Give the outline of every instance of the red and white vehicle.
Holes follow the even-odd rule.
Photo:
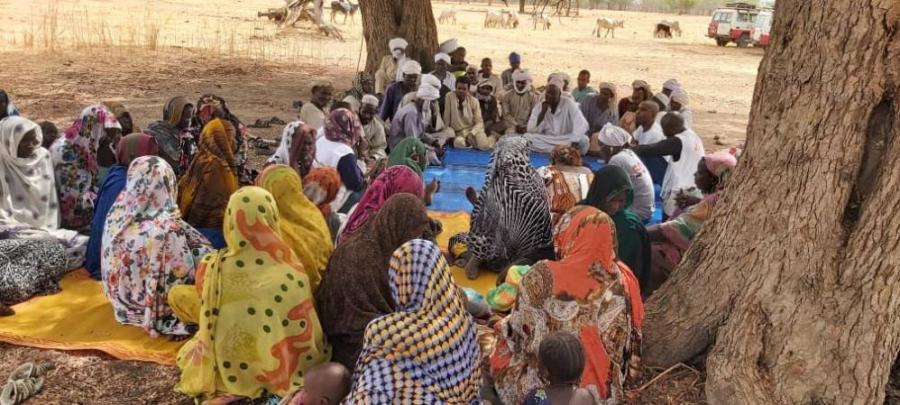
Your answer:
[[[751,38],[754,46],[765,47],[769,44],[770,33],[772,24],[772,11],[761,11],[757,17],[755,25],[751,32]]]
[[[757,18],[762,11],[754,5],[743,3],[730,3],[725,7],[715,10],[708,28],[708,37],[715,39],[718,46],[726,46],[729,42],[734,42],[740,47],[747,47],[752,44],[752,31],[755,27]]]

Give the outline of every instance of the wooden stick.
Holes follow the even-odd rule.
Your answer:
[[[659,374],[636,390],[636,392],[642,391],[654,383],[673,370],[679,367],[684,367],[692,371],[696,372],[698,371],[682,363],[678,363],[670,367],[661,373]]]

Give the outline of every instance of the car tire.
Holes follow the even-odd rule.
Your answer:
[[[717,38],[716,41],[717,46],[721,47],[725,47],[728,43],[729,41],[725,39]]]
[[[740,48],[747,48],[750,44],[750,38],[748,34],[743,34],[738,40],[736,45]]]

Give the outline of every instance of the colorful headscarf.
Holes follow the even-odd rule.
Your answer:
[[[290,160],[290,152],[293,141],[293,138],[298,127],[306,124],[301,120],[296,120],[286,124],[282,131],[279,145],[274,154],[267,159],[266,164],[287,164]]]
[[[102,104],[109,109],[120,124],[127,122],[131,124],[131,127],[122,127],[123,131],[126,134],[133,133],[142,131],[134,123],[133,118],[128,109],[124,104],[118,101],[104,101]]]
[[[531,258],[551,246],[551,222],[547,194],[542,180],[531,164],[529,157],[530,142],[522,137],[503,137],[496,145],[493,151],[483,187],[479,194],[472,213],[470,231],[465,240],[468,249],[478,258],[484,262],[492,262],[497,266],[503,268],[511,261],[521,258]]]
[[[557,145],[551,152],[551,162],[555,165],[563,165],[579,167],[583,166],[583,162],[579,150],[569,145]]]
[[[390,282],[392,295],[397,306],[396,312],[374,319],[366,329],[364,347],[357,366],[354,384],[348,399],[349,403],[474,403],[478,401],[481,383],[480,356],[473,322],[451,277],[448,266],[440,250],[431,242],[418,239],[406,243],[394,252],[390,267]]]
[[[409,137],[397,144],[392,150],[388,158],[388,166],[395,166],[402,165],[413,169],[419,176],[423,175],[426,164],[421,163],[426,159],[427,148],[417,137]],[[415,158],[417,155],[421,160]]]
[[[342,94],[341,99],[351,96],[355,98],[361,102],[363,97],[365,94],[363,91],[363,82],[374,82],[373,76],[367,72],[361,71],[356,74],[352,82],[352,87]]]
[[[387,199],[396,193],[407,193],[412,194],[420,198],[424,198],[424,184],[422,178],[407,166],[393,166],[388,168],[377,177],[373,183],[369,185],[361,199],[350,216],[339,238],[339,242],[345,241],[360,229],[384,204]]]
[[[155,121],[149,124],[145,132],[153,136],[157,143],[160,155],[172,165],[177,174],[183,173],[189,167],[191,158],[190,153],[191,147],[184,144],[193,140],[186,135],[187,128],[178,129],[178,127],[182,120],[185,109],[192,105],[184,97],[178,96],[169,100],[163,107],[162,120]]]
[[[725,151],[721,151],[705,155],[703,159],[706,168],[718,179],[717,188],[719,190],[723,189],[731,175],[733,170],[736,166],[737,162],[735,156]]]
[[[415,195],[400,193],[390,197],[376,214],[360,231],[336,248],[329,262],[327,270],[316,294],[316,306],[330,343],[335,349],[333,360],[341,363],[353,370],[363,346],[365,328],[374,318],[394,312],[397,308],[391,292],[388,270],[390,259],[394,251],[404,243],[420,237],[423,228],[430,222],[423,201]]]
[[[139,157],[158,154],[158,144],[153,136],[141,133],[133,133],[122,138],[117,146],[116,155],[117,161],[120,165],[129,166],[133,160]]]
[[[167,335],[190,335],[187,326],[177,319],[167,302],[167,294],[174,285],[194,283],[194,272],[202,257],[212,250],[208,241],[197,231],[181,219],[175,200],[177,194],[175,173],[163,159],[155,156],[146,156],[135,159],[129,167],[126,187],[118,196],[107,216],[102,243],[101,267],[104,290],[113,307],[115,317],[120,323],[141,326],[150,336]]]
[[[248,130],[238,117],[233,114],[228,108],[224,99],[215,95],[207,94],[202,96],[197,102],[195,116],[199,119],[200,123],[199,127],[203,128],[207,123],[217,118],[230,124],[229,131],[233,138],[233,150],[232,155],[237,174],[242,174],[247,160],[246,154],[247,148]]]
[[[317,206],[326,218],[331,212],[331,204],[336,198],[342,184],[338,173],[336,169],[329,167],[318,167],[312,169],[303,179],[304,186],[303,191],[307,198]]]
[[[302,124],[295,130],[290,149],[289,158],[289,165],[293,168],[302,176],[306,176],[311,169],[315,161],[316,153],[316,130],[307,125]]]
[[[214,119],[205,126],[200,137],[198,152],[187,171],[180,180],[178,185],[181,192],[178,197],[178,204],[186,220],[197,228],[220,228],[229,197],[238,187],[238,181],[235,173],[233,147],[234,138],[225,127],[229,125],[219,119]]]
[[[311,284],[311,290],[315,292],[327,265],[330,256],[333,250],[333,245],[328,225],[318,209],[304,194],[301,179],[296,171],[285,165],[273,165],[266,168],[259,176],[256,181],[258,186],[270,192],[275,199],[280,213],[279,229],[283,238],[292,248],[302,264]]]
[[[120,125],[112,113],[103,105],[97,104],[85,108],[78,119],[51,145],[50,152],[53,163],[62,221],[61,226],[67,229],[80,229],[90,224],[94,208],[94,199],[99,188],[97,155],[101,139],[105,137],[107,129],[122,129]]]
[[[351,147],[359,157],[361,152],[368,149],[366,140],[363,128],[356,114],[349,110],[344,108],[340,108],[331,112],[327,118],[324,127],[325,137],[330,141],[343,143]]]
[[[194,106],[184,97],[178,96],[169,100],[165,105],[163,109],[163,121],[169,124],[169,126],[173,128],[179,125],[183,118],[184,110],[189,106]]]
[[[196,289],[202,299],[197,334],[178,351],[177,364],[181,371],[181,378],[175,390],[190,396],[212,399],[225,393],[250,398],[258,398],[265,392],[281,396],[288,394],[292,388],[303,385],[305,373],[315,365],[328,361],[330,355],[314,305],[308,277],[301,264],[278,230],[279,212],[272,194],[258,187],[248,186],[234,193],[229,200],[224,230],[227,247],[206,256],[197,271]]]
[[[22,158],[18,157],[18,147],[27,133],[34,131],[39,145],[42,140],[42,129],[34,122],[18,116],[10,116],[0,121],[0,166],[3,174],[0,178],[0,212],[0,227],[16,226],[18,224],[26,224],[32,227],[47,229],[59,229],[59,209],[55,185],[53,178],[53,166],[48,152],[42,148],[37,149],[34,157]]]

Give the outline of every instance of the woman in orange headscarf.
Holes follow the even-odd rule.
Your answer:
[[[491,370],[500,399],[509,404],[520,403],[530,391],[547,385],[538,365],[538,351],[542,340],[552,332],[567,331],[579,337],[585,351],[585,367],[580,386],[592,392],[596,398],[616,403],[624,401],[623,383],[627,379],[637,377],[640,371],[641,326],[644,314],[638,281],[627,267],[616,258],[616,240],[614,223],[610,217],[594,207],[576,206],[560,219],[554,238],[558,261],[539,261],[522,279],[516,304],[510,315],[499,324],[500,339],[490,360]]]
[[[233,126],[219,119],[214,119],[205,125],[199,141],[198,151],[186,173],[179,182],[178,205],[185,220],[195,228],[210,228],[221,229],[226,206],[230,197],[238,188],[235,164]]]

